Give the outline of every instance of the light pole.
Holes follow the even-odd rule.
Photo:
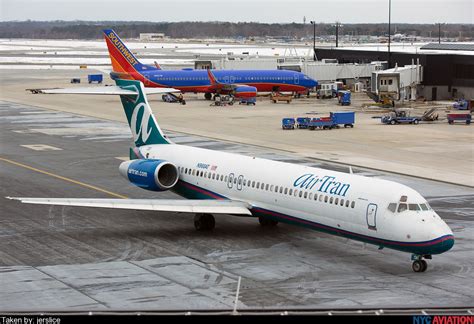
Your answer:
[[[391,41],[391,0],[389,0],[389,13],[388,30],[388,68],[391,68],[391,47],[390,49]]]
[[[438,42],[440,45],[441,41],[441,23],[438,23]]]
[[[316,22],[314,21],[310,21],[310,22],[313,26],[313,60],[316,61],[317,59],[315,51],[315,42],[316,26]]]
[[[341,22],[337,22],[335,23],[336,31],[336,47],[338,47],[338,39],[339,31],[339,27],[340,27],[344,26],[339,23]]]

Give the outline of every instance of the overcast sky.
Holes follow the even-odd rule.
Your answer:
[[[86,20],[161,21],[250,21],[271,23],[276,22],[295,22],[302,23],[305,15],[308,23],[311,19],[320,22],[373,23],[388,21],[388,0],[240,0],[126,0],[0,0],[0,17],[2,21],[17,20]],[[474,0],[392,0],[392,21],[404,23],[434,23],[438,22],[453,23],[474,23]]]

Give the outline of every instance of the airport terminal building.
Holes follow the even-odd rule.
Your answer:
[[[465,98],[474,98],[474,45],[469,46],[445,44],[428,44],[413,52],[392,52],[389,59],[387,51],[364,50],[337,48],[317,48],[315,51],[318,59],[337,59],[339,63],[351,63],[364,64],[376,61],[390,61],[392,68],[396,64],[399,66],[409,65],[418,62],[423,66],[423,72],[422,81],[418,89],[418,96],[422,96],[429,100],[440,100],[464,97]]]

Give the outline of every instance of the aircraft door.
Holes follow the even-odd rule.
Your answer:
[[[294,74],[294,84],[299,84],[299,75],[298,74]]]
[[[376,221],[377,205],[373,203],[370,203],[367,207],[366,217],[368,228],[372,230],[376,230]]]
[[[233,186],[234,182],[234,173],[230,173],[228,178],[227,185],[230,190]]]
[[[243,178],[243,175],[239,175],[237,182],[237,190],[240,190],[238,191],[242,190],[243,180],[244,176]]]

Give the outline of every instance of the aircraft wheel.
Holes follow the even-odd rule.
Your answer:
[[[214,229],[215,227],[215,220],[212,214],[196,214],[194,220],[194,225],[196,230],[201,231],[209,231]]]
[[[426,261],[422,260],[415,260],[412,264],[412,268],[414,272],[424,272],[427,268],[427,266]]]
[[[261,226],[276,226],[278,223],[278,221],[273,220],[261,217],[259,217],[259,222]]]
[[[210,93],[205,93],[204,96],[206,100],[211,100],[212,98],[212,94]]]

